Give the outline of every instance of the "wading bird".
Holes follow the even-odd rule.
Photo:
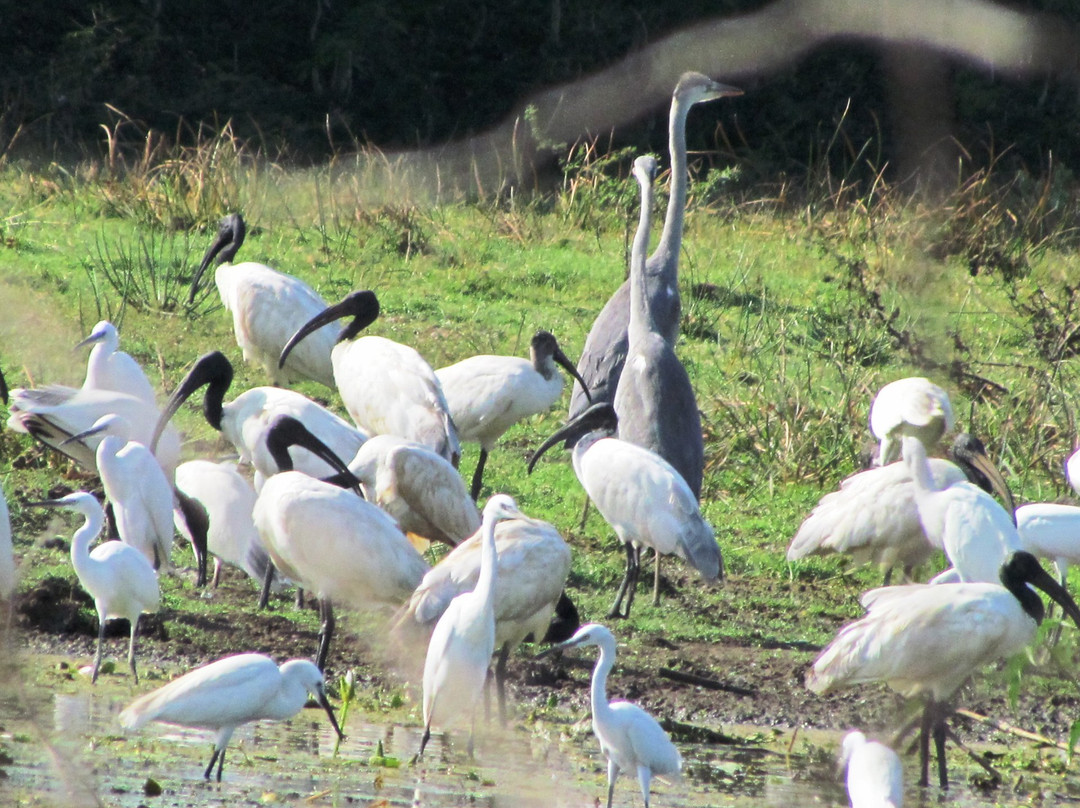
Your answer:
[[[269,657],[253,652],[227,657],[197,668],[161,687],[136,699],[118,717],[124,729],[136,730],[153,721],[217,731],[214,750],[203,777],[209,780],[217,763],[217,781],[221,781],[226,748],[236,728],[251,721],[290,719],[304,707],[310,693],[325,711],[339,739],[344,737],[326,696],[322,672],[309,660],[295,659],[278,665]]]
[[[570,639],[543,652],[542,657],[556,650],[593,645],[600,647],[600,654],[592,675],[591,690],[591,705],[593,729],[607,762],[608,791],[606,807],[611,808],[616,778],[620,772],[636,773],[646,808],[650,802],[650,784],[653,776],[681,776],[682,764],[681,756],[667,734],[653,717],[639,706],[626,701],[608,701],[606,693],[607,678],[615,662],[616,642],[610,630],[600,624],[588,624],[581,627]]]
[[[251,388],[226,404],[223,399],[233,380],[233,368],[226,356],[217,350],[201,356],[177,387],[164,408],[154,434],[159,434],[184,401],[200,388],[206,386],[203,404],[204,419],[236,448],[242,462],[251,464],[256,469],[255,486],[258,491],[264,479],[280,470],[266,448],[266,436],[269,424],[279,414],[297,418],[338,457],[352,458],[368,437],[343,419],[300,393],[281,388],[267,386]],[[293,469],[318,477],[333,474],[338,469],[303,447],[297,446],[289,450]]]
[[[333,603],[343,603],[358,609],[382,605],[399,606],[407,600],[429,568],[392,517],[354,492],[289,469],[287,451],[277,451],[282,471],[266,480],[253,509],[254,523],[275,566],[282,574],[318,596],[322,620],[317,666],[324,670],[334,626]],[[299,443],[337,466],[337,471],[353,479],[346,466],[296,419],[282,415],[272,424],[268,441],[272,450]],[[264,601],[269,592],[264,586]]]
[[[928,539],[923,529],[915,502],[915,484],[907,463],[898,461],[858,472],[845,479],[838,490],[825,495],[800,526],[787,551],[787,561],[796,561],[813,554],[844,553],[852,556],[856,564],[874,562],[880,565],[888,585],[894,567],[900,566],[908,579],[913,569],[927,561],[938,548]],[[987,457],[981,443],[967,432],[956,437],[950,452],[951,461],[934,457],[928,460],[932,487],[938,491],[965,481],[974,482],[988,492],[996,491],[1011,511],[1012,496],[1003,478]]]
[[[494,671],[501,719],[506,719],[505,694],[506,664],[512,651],[531,635],[537,641],[543,639],[561,596],[571,565],[571,550],[557,530],[549,523],[521,515],[499,521],[494,530],[497,566],[493,600],[495,627],[494,647],[498,655]],[[436,623],[456,596],[476,588],[483,563],[484,531],[478,531],[451,551],[426,574],[395,623],[395,636],[400,637],[406,651],[418,642],[411,636],[417,632],[419,642],[427,642]]]
[[[547,411],[560,398],[564,382],[555,364],[560,365],[584,386],[584,381],[550,332],[540,330],[532,337],[529,359],[496,355],[476,355],[435,371],[461,442],[480,443],[479,459],[471,483],[471,496],[475,501],[480,494],[483,472],[490,452],[500,437],[516,423],[533,415]]]
[[[135,640],[140,614],[158,609],[160,597],[157,575],[147,558],[132,546],[119,541],[107,541],[90,550],[90,544],[99,535],[104,524],[104,512],[97,500],[89,493],[77,492],[59,499],[28,503],[33,506],[61,507],[75,511],[85,518],[84,524],[73,536],[70,550],[72,563],[80,583],[94,600],[99,620],[99,629],[91,682],[96,682],[102,657],[105,626],[107,620],[115,618],[127,619],[130,624],[128,663],[136,684],[138,679],[135,657]]]
[[[116,327],[106,319],[96,324],[90,335],[76,345],[76,349],[92,344],[83,388],[112,391],[127,394],[139,399],[156,409],[155,391],[141,366],[127,353],[119,350],[119,337]]]
[[[862,732],[850,731],[843,739],[839,764],[842,769],[846,769],[846,785],[852,808],[902,808],[903,792],[902,767],[898,755],[889,747],[879,742],[868,740]]]
[[[1030,644],[1044,615],[1043,603],[1029,585],[1036,586],[1061,605],[1070,618],[1080,626],[1080,611],[1068,593],[1042,568],[1032,554],[1022,551],[1014,553],[1001,569],[1000,583],[914,584],[873,589],[863,595],[860,602],[868,611],[864,617],[843,627],[806,675],[806,686],[815,693],[824,693],[838,687],[869,682],[884,682],[906,698],[925,697],[920,736],[921,786],[928,784],[930,736],[934,738],[938,759],[939,783],[947,788],[947,775],[944,748],[953,695],[967,679],[989,663],[1016,654]]]
[[[247,230],[240,214],[230,214],[221,221],[217,237],[207,251],[192,281],[188,302],[194,302],[203,273],[216,257],[219,265],[215,273],[215,281],[224,307],[232,313],[235,337],[246,362],[261,364],[276,386],[309,379],[334,389],[334,378],[330,355],[336,337],[332,328],[321,328],[283,364],[279,365],[278,358],[289,337],[308,320],[326,308],[323,298],[300,279],[255,262],[230,264],[243,242]]]
[[[427,446],[456,466],[460,458],[460,443],[444,394],[432,368],[414,349],[383,337],[357,335],[379,316],[379,303],[373,291],[365,290],[352,293],[314,317],[295,332],[281,352],[280,363],[284,363],[294,348],[316,329],[345,316],[352,319],[341,329],[331,354],[337,388],[349,414],[359,427],[372,435],[385,434],[397,435]]]
[[[453,547],[475,533],[481,522],[480,514],[459,473],[446,459],[421,444],[391,435],[377,435],[364,443],[347,466],[360,482],[366,499],[376,504],[392,516],[406,533],[426,542],[437,541]]]
[[[919,437],[928,449],[933,448],[943,434],[954,427],[954,418],[948,394],[939,386],[922,377],[906,377],[887,384],[876,395],[871,405],[869,419],[871,431],[879,441],[878,465],[883,466],[896,460],[900,452],[900,440],[903,433]]]
[[[68,439],[73,442],[95,435],[103,435],[96,449],[96,465],[107,499],[111,503],[120,539],[143,554],[157,570],[170,571],[173,536],[173,488],[147,446],[130,439],[129,425],[122,417],[110,414],[101,417],[87,430]]]
[[[678,286],[678,264],[681,247],[687,194],[688,170],[686,147],[686,116],[693,105],[710,100],[743,94],[741,90],[718,83],[698,72],[687,72],[681,76],[674,90],[669,114],[670,195],[664,227],[656,248],[645,264],[646,293],[651,314],[659,330],[672,347],[677,340],[681,314],[681,304]],[[607,302],[592,325],[577,367],[595,402],[613,402],[628,347],[628,328],[630,316],[630,283],[627,279]],[[573,419],[590,405],[582,388],[576,384],[572,395],[569,418]]]
[[[476,705],[483,688],[495,646],[496,632],[494,604],[498,573],[497,551],[495,537],[496,524],[501,520],[524,518],[513,499],[507,495],[495,494],[485,504],[480,532],[481,558],[475,588],[454,596],[436,623],[429,642],[424,664],[422,701],[424,730],[418,753],[421,758],[430,738],[432,725],[445,726],[456,719],[468,718],[474,727]],[[470,757],[473,750],[473,728],[469,740]]]
[[[643,547],[650,547],[662,554],[675,554],[687,561],[708,581],[715,581],[723,576],[722,556],[712,529],[702,516],[696,499],[679,473],[656,453],[615,437],[618,419],[611,404],[597,403],[549,437],[532,455],[528,467],[530,474],[541,454],[564,438],[575,442],[572,457],[575,473],[590,499],[615,531],[626,552],[627,567],[609,617],[629,617],[640,568],[640,555]],[[619,612],[626,596],[625,612]]]

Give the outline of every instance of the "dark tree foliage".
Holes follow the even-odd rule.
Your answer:
[[[762,0],[690,0],[644,3],[621,0],[408,0],[396,3],[368,0],[263,0],[257,4],[238,0],[120,0],[27,2],[0,0],[0,150],[19,126],[25,127],[20,145],[50,152],[80,151],[101,141],[100,125],[117,119],[108,105],[148,127],[185,137],[203,122],[215,125],[230,119],[237,134],[275,148],[286,145],[293,158],[319,159],[337,146],[358,141],[388,148],[428,145],[478,132],[495,124],[532,91],[574,79],[614,63],[628,53],[696,20],[749,11],[767,4]],[[846,107],[845,136],[853,145],[880,141],[887,116],[875,45],[833,44],[779,74],[755,78],[746,97],[732,103],[725,135],[756,158],[756,171],[799,171],[815,158],[813,149],[829,136]],[[973,154],[991,137],[1037,170],[1051,148],[1058,163],[1077,163],[1075,87],[1048,81],[1005,82],[970,68],[957,68],[958,127]],[[624,140],[664,148],[663,109],[653,119],[619,133]],[[1038,5],[1073,19],[1078,11],[1064,0],[1045,0]],[[713,145],[712,122],[693,122],[692,138]]]

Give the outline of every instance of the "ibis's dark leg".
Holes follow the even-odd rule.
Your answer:
[[[115,539],[119,539],[118,527],[116,522],[114,510],[111,500],[107,500],[104,507],[105,515],[105,538],[109,540]],[[156,563],[154,568],[157,569]]]
[[[268,605],[269,598],[275,573],[275,569],[272,563],[268,563],[264,577],[262,590],[258,606],[259,610],[265,609]]]
[[[659,585],[660,587],[660,577],[661,555],[658,550],[654,550],[654,578],[653,603],[654,606],[658,606],[660,602]]]
[[[933,726],[934,701],[930,700],[925,707],[922,716],[919,739],[920,771],[919,786],[924,787],[928,786],[929,760],[929,748],[930,736]]]
[[[498,655],[494,669],[494,676],[496,685],[498,704],[500,722],[503,727],[507,724],[506,704],[506,673],[508,658],[510,651],[510,647],[509,642],[505,642],[502,647]]]
[[[431,737],[430,724],[429,722],[425,727],[417,756],[418,759],[422,758],[426,746]]]
[[[321,598],[319,602],[322,622],[319,635],[320,641],[316,660],[316,664],[320,671],[324,671],[329,650],[330,642],[335,624],[332,604],[329,598]]]
[[[488,455],[488,451],[481,446],[478,462],[472,480],[470,493],[473,500],[477,502],[481,489],[483,472],[487,461]]]
[[[627,591],[631,576],[634,562],[634,548],[628,543],[623,545],[626,555],[626,568],[623,579],[618,589],[616,598],[607,617],[610,619],[623,617],[621,610],[623,599]]]
[[[136,667],[135,652],[135,640],[139,619],[138,616],[135,620],[131,621],[128,658],[129,666],[133,676],[135,685],[139,683],[139,679]]]
[[[941,705],[937,705],[933,735],[938,764],[939,785],[943,789],[948,789],[947,765],[945,749],[946,731],[946,717],[950,712]]]
[[[890,586],[893,572],[893,568],[891,565],[884,573],[883,581],[882,586]]]
[[[225,748],[223,747],[218,757],[217,773],[216,778],[218,782],[221,782],[223,765],[225,758]]]
[[[586,495],[579,526],[579,532],[584,532],[585,526],[589,512],[590,504],[590,499]]]
[[[301,586],[297,586],[295,596],[294,607],[298,610],[302,610],[304,607],[304,590]]]
[[[215,746],[210,762],[204,773],[204,779],[209,780],[213,772],[214,767],[222,751]],[[219,771],[219,781],[220,779],[220,769]]]
[[[627,593],[625,610],[623,616],[629,618],[632,605],[635,596],[640,574],[641,547],[632,548],[633,567],[631,579],[627,589]]]

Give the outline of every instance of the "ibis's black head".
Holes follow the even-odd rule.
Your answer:
[[[283,366],[289,354],[300,341],[315,330],[333,321],[347,317],[353,318],[342,329],[337,338],[337,343],[353,338],[376,320],[380,312],[379,302],[374,292],[369,290],[361,290],[349,294],[337,304],[329,306],[298,329],[290,338],[282,350],[279,359],[279,368]]]
[[[198,292],[200,281],[205,271],[215,260],[218,264],[232,260],[242,244],[246,233],[246,226],[239,212],[225,216],[221,221],[217,235],[205,254],[199,267],[194,276],[190,287],[188,301],[189,305],[193,303]]]
[[[1002,474],[991,460],[981,440],[971,433],[960,433],[955,438],[949,453],[951,458],[964,472],[966,477],[973,483],[992,495],[996,494],[1015,523],[1015,502],[1010,489]]]
[[[1037,623],[1041,623],[1045,613],[1043,603],[1039,597],[1030,587],[1037,587],[1058,603],[1075,624],[1080,628],[1080,610],[1073,599],[1060,583],[1043,568],[1035,556],[1025,551],[1017,551],[1003,564],[1000,574],[1001,584],[1019,600],[1023,608]]]
[[[617,431],[618,419],[613,405],[606,402],[600,402],[590,406],[574,419],[559,430],[552,434],[534,453],[528,462],[528,470],[530,474],[541,455],[556,443],[562,440],[571,440],[576,442],[586,435],[595,432],[601,432],[608,435],[612,435]]]
[[[340,485],[339,479],[345,483],[342,487],[352,487],[360,494],[359,481],[349,470],[347,466],[334,452],[295,417],[287,415],[277,415],[270,422],[267,428],[265,440],[267,448],[279,471],[284,472],[293,470],[294,465],[288,449],[293,446],[298,446],[308,450],[333,467],[337,472],[335,483]]]
[[[220,431],[222,427],[224,397],[232,382],[234,373],[232,365],[221,351],[212,351],[199,358],[168,400],[157,423],[151,443],[151,451],[155,450],[158,441],[167,423],[183,403],[199,388],[207,386],[203,405],[204,417],[213,428]]]

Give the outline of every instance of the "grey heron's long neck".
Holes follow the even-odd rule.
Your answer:
[[[686,105],[676,96],[672,101],[669,120],[670,186],[668,206],[662,233],[652,257],[667,271],[672,275],[670,282],[674,283],[683,232],[684,217],[687,194],[688,174],[686,143],[686,119],[690,106]]]
[[[652,181],[639,175],[638,180],[641,192],[641,202],[638,227],[631,247],[630,268],[631,295],[629,323],[628,327],[629,341],[632,345],[637,338],[652,330],[657,330],[654,315],[650,310],[645,278],[645,262],[650,233],[650,221],[653,208],[654,194]]]
[[[606,642],[599,645],[600,649],[600,654],[594,670],[591,682],[591,701],[592,711],[594,718],[611,710],[606,694],[606,680],[614,664],[615,656],[615,647]]]
[[[495,538],[495,528],[497,520],[490,518],[485,518],[482,524],[482,543],[480,571],[474,591],[477,597],[488,603],[493,603],[494,589],[496,577],[497,557]]]

